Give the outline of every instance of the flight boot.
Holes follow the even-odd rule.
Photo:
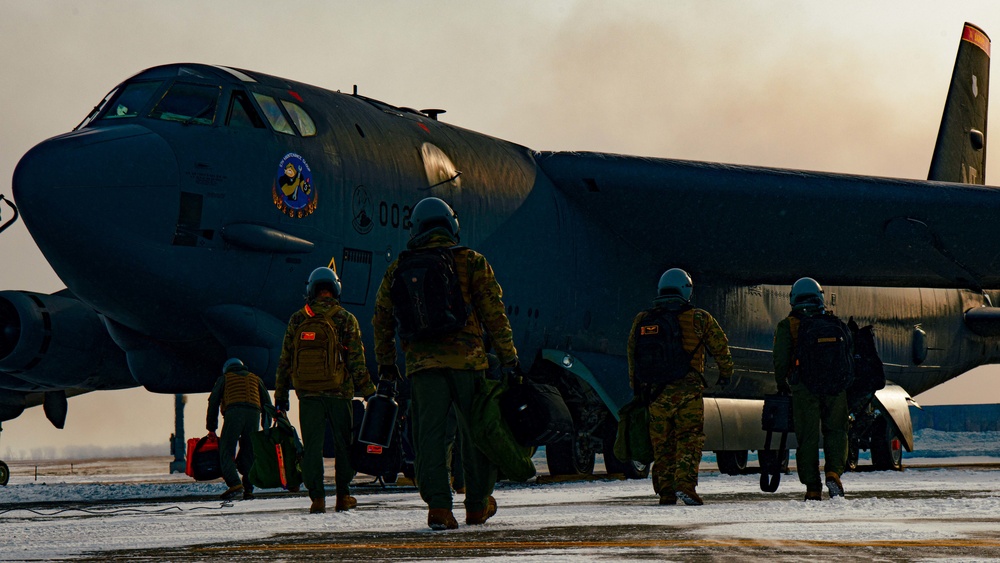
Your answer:
[[[244,490],[243,484],[238,484],[228,488],[219,498],[222,500],[232,500]]]
[[[458,529],[458,524],[454,516],[451,509],[429,509],[428,516],[428,524],[431,529],[436,530],[443,530]]]
[[[348,495],[338,495],[336,500],[335,511],[338,512],[344,512],[354,508],[357,506],[357,501],[355,497]]]
[[[310,514],[317,514],[326,512],[325,507],[325,497],[318,497],[320,498],[313,499],[309,511]]]
[[[250,483],[248,478],[245,476],[241,479],[243,487],[243,500],[253,500],[255,497],[253,493],[254,488],[252,484]]]
[[[676,492],[672,489],[667,490],[661,490],[659,494],[659,505],[677,505],[677,497]]]
[[[686,486],[682,486],[675,493],[676,498],[681,501],[690,506],[700,506],[704,504],[703,500],[696,494],[694,487]]]
[[[838,475],[834,472],[826,472],[825,477],[826,486],[828,490],[831,499],[838,497],[844,497],[844,489]]]
[[[466,521],[468,525],[479,525],[483,524],[491,517],[496,514],[498,508],[495,500],[493,496],[489,496],[487,500],[487,505],[483,510],[479,511],[467,512],[467,517]]]
[[[804,500],[807,501],[822,501],[822,486],[817,484],[818,485],[807,485],[807,489]]]

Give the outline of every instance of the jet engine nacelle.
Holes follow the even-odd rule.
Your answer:
[[[51,389],[64,389],[76,387],[88,389],[109,389],[133,387],[137,384],[128,369],[124,353],[115,345],[97,312],[73,297],[18,291],[0,291],[0,371],[27,382]]]

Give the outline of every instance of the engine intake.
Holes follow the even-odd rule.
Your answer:
[[[90,389],[111,389],[133,387],[136,383],[127,366],[124,352],[115,345],[97,312],[74,297],[18,291],[0,291],[0,372],[5,372],[19,379],[51,389],[63,389],[75,387]]]

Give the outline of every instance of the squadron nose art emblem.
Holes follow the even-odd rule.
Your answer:
[[[310,215],[317,207],[317,195],[312,184],[311,170],[303,157],[295,153],[289,153],[283,157],[278,166],[277,174],[272,187],[272,194],[274,203],[281,212],[293,218],[300,218]]]

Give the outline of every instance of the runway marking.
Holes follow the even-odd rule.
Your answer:
[[[959,547],[968,548],[977,547],[1000,548],[1000,539],[952,539],[855,541],[845,542],[818,540],[705,539],[679,539],[675,540],[570,541],[566,540],[544,541],[433,541],[414,543],[366,543],[276,544],[221,547],[202,547],[193,550],[201,552],[254,551],[324,551],[369,549],[392,550],[473,549],[525,549],[614,548],[712,548],[805,547],[810,548],[881,547],[891,548],[912,547]]]

